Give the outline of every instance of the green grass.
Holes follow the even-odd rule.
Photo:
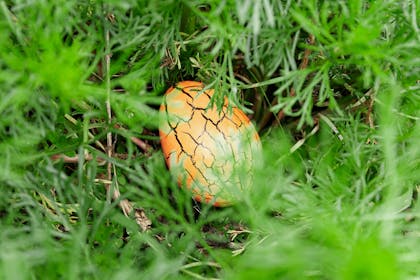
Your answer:
[[[420,79],[420,1],[320,1],[252,0],[202,1],[111,1],[26,1],[0,1],[0,279],[253,279],[420,279],[420,206],[418,199],[420,184]],[[158,106],[166,89],[179,80],[200,80],[216,90],[215,103],[220,105],[225,96],[249,113],[260,133],[264,152],[264,164],[257,172],[252,193],[241,203],[232,207],[217,209],[193,202],[188,193],[178,188],[165,166],[157,131]],[[142,232],[133,217],[126,217],[105,188],[110,173],[113,188],[119,187],[122,197],[143,211],[152,224],[146,232]],[[113,156],[107,156],[107,134],[112,136]],[[146,152],[132,141],[132,136],[148,144]],[[57,155],[73,156],[76,161],[56,160]],[[112,109],[111,120],[107,111],[107,101]]]

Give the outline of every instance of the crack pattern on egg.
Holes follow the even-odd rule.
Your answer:
[[[252,123],[241,109],[234,107],[229,108],[227,98],[221,110],[209,105],[214,89],[204,90],[204,86],[201,82],[184,81],[169,89],[166,93],[160,109],[160,120],[159,127],[162,149],[167,165],[181,186],[185,186],[192,191],[195,200],[210,203],[216,206],[227,206],[239,200],[244,191],[249,191],[252,184],[254,167],[261,153],[261,144],[257,133]]]

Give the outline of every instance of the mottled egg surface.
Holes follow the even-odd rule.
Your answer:
[[[210,203],[216,206],[227,206],[240,200],[245,191],[249,191],[253,180],[253,171],[261,153],[261,145],[259,137],[252,123],[241,109],[228,106],[227,98],[224,105],[220,110],[215,106],[209,106],[214,89],[204,90],[204,83],[193,81],[183,81],[168,89],[165,95],[164,100],[160,108],[160,122],[159,127],[162,149],[167,165],[181,186],[184,186],[191,191],[194,198],[198,201]]]

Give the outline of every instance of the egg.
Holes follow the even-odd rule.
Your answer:
[[[162,149],[167,165],[181,187],[185,187],[190,190],[194,199],[200,202],[210,203],[215,206],[227,206],[241,200],[245,193],[251,190],[253,178],[253,171],[259,161],[261,153],[261,143],[257,132],[252,123],[242,110],[234,106],[230,106],[226,98],[221,109],[209,105],[214,92],[213,88],[204,90],[204,83],[193,81],[183,81],[168,89],[165,95],[160,110],[159,131]]]

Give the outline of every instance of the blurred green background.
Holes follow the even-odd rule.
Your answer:
[[[420,215],[418,197],[420,182],[420,125],[420,60],[420,1],[365,1],[211,0],[207,1],[143,0],[73,1],[22,0],[0,2],[0,279],[253,279],[420,279]],[[264,165],[257,171],[253,190],[243,202],[228,208],[218,209],[192,201],[188,192],[178,188],[166,168],[157,133],[159,104],[166,89],[180,80],[199,80],[216,90],[214,102],[220,106],[225,96],[248,114],[258,129],[263,143]],[[143,232],[133,216],[125,217],[119,203],[126,200],[152,224]],[[105,186],[121,191],[120,199],[112,199]],[[110,145],[113,150],[110,157],[107,149]]]

